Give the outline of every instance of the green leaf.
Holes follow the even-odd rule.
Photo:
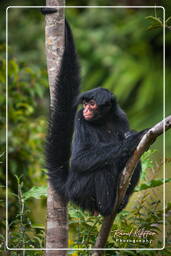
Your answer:
[[[37,225],[39,224],[35,225],[31,225],[32,228],[37,229],[44,229],[46,228],[42,225]]]
[[[158,24],[152,24],[154,25],[150,25],[147,29],[148,30],[156,29],[160,27],[162,27]]]
[[[85,217],[83,213],[82,212],[82,211],[75,209],[70,209],[69,212],[70,217],[75,218],[84,218]]]
[[[39,199],[42,197],[47,197],[47,186],[43,186],[37,187],[39,186],[35,186],[33,187],[28,191],[23,194],[24,198],[24,200],[26,200],[30,198],[34,198]]]
[[[171,19],[171,15],[170,18],[169,16],[165,22],[167,24]]]
[[[0,154],[0,158],[6,153],[4,152]]]
[[[9,65],[11,66],[9,66],[11,71],[13,74],[14,75],[15,74],[16,76],[19,72],[19,67],[17,63],[16,64],[15,60],[11,59],[13,60],[10,60]]]
[[[158,23],[161,25],[163,25],[162,21],[160,20],[161,19],[153,16],[147,16],[146,19],[149,19]]]
[[[142,184],[136,188],[135,189],[134,191],[136,192],[144,190],[155,187],[162,185],[164,183],[170,182],[171,180],[171,178],[165,179],[165,181],[162,177],[162,179],[156,179],[152,180],[149,182]]]

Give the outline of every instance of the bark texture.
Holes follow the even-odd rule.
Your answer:
[[[57,12],[52,14],[45,15],[46,26],[45,24],[45,30],[47,62],[48,74],[50,90],[51,105],[53,101],[53,87],[60,68],[61,57],[62,57],[64,46],[64,8],[58,8],[58,6],[64,6],[65,2],[64,0],[46,0],[46,6],[56,6]],[[67,207],[66,202],[64,202],[62,198],[54,191],[50,183],[48,185],[47,214],[47,221],[46,244],[46,248],[50,249],[57,248],[68,248],[68,237],[67,214]],[[46,250],[46,256],[64,256],[68,253],[64,250]]]

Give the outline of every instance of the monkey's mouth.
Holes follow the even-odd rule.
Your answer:
[[[87,120],[89,120],[93,118],[93,112],[86,112],[88,113],[83,113],[84,118]]]
[[[89,114],[85,115],[84,114],[84,118],[87,120],[89,120],[93,118],[93,115],[87,115]]]

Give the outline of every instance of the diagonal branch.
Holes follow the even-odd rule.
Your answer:
[[[144,135],[132,156],[127,163],[124,169],[123,170],[119,188],[118,191],[118,197],[115,204],[113,209],[113,213],[111,215],[104,218],[102,226],[97,238],[96,241],[94,248],[99,248],[97,249],[104,248],[104,247],[106,243],[113,223],[117,214],[116,210],[122,201],[125,195],[135,168],[140,158],[143,154],[144,152],[148,150],[151,145],[155,142],[156,138],[162,134],[166,131],[171,128],[171,115],[167,117],[162,121],[158,123],[154,126]],[[95,250],[92,254],[92,256],[98,256],[102,255],[102,251],[100,250]]]

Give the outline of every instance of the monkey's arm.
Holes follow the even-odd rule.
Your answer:
[[[108,164],[114,159],[120,150],[120,145],[114,147],[114,145],[107,145],[103,147],[102,146],[98,147],[99,146],[93,147],[92,147],[86,150],[84,149],[80,149],[80,153],[79,151],[76,155],[73,155],[73,157],[71,160],[71,167],[73,171],[86,172],[94,171],[97,170],[98,167],[102,168],[104,166]]]
[[[97,170],[97,168],[101,168],[104,167],[113,162],[117,163],[117,161],[119,162],[123,160],[124,162],[128,159],[135,149],[143,135],[144,135],[144,131],[143,131],[132,134],[127,139],[123,140],[120,144],[116,145],[112,144],[102,144],[94,146],[90,147],[92,148],[82,149],[80,148],[78,152],[74,154],[73,155],[71,161],[71,166],[74,171],[84,172],[88,172]]]

